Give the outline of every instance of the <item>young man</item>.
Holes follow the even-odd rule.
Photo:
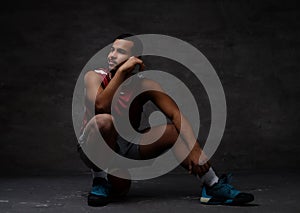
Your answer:
[[[108,68],[86,72],[84,80],[86,92],[85,100],[86,108],[85,116],[80,143],[92,143],[96,139],[95,134],[101,134],[108,146],[116,152],[126,157],[134,159],[146,159],[155,158],[173,146],[179,137],[180,141],[175,149],[175,155],[180,161],[182,166],[190,172],[200,178],[204,185],[202,191],[201,203],[212,204],[242,204],[250,202],[254,199],[253,195],[246,193],[242,193],[229,185],[227,177],[219,178],[211,167],[200,147],[189,123],[172,99],[164,93],[160,85],[154,81],[144,78],[138,79],[134,84],[122,89],[122,96],[127,98],[118,97],[120,98],[113,106],[112,102],[114,96],[119,86],[130,76],[137,65],[142,71],[144,68],[144,62],[137,56],[141,56],[142,45],[139,39],[129,34],[123,34],[115,39],[107,58],[108,62]],[[134,129],[143,133],[148,130],[139,130],[143,105],[148,101],[152,101],[160,110],[165,115],[169,118],[171,122],[165,126],[156,126],[151,129],[153,134],[162,134],[161,137],[151,144],[147,143],[151,138],[145,133],[139,140],[139,144],[132,143],[120,137],[113,124],[113,119],[121,119],[125,116],[124,109],[130,109],[129,114],[129,119]],[[106,173],[92,163],[79,146],[79,151],[84,162],[92,169],[93,175],[93,186],[88,198],[88,204],[92,206],[103,206],[110,202],[110,185],[106,177]],[[136,86],[145,89],[145,92],[135,98],[131,105],[132,93]],[[182,153],[189,153],[186,157],[182,158]],[[93,117],[93,111],[97,114]],[[200,166],[199,162],[204,162]],[[112,114],[116,115],[114,118]]]

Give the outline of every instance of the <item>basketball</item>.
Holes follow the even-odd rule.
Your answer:
[[[130,175],[128,171],[124,169],[113,169],[111,170],[110,170],[108,175],[107,177],[109,182],[112,186],[111,192],[113,196],[118,197],[124,197],[129,191],[131,184]],[[117,176],[121,176],[126,178],[121,178]]]

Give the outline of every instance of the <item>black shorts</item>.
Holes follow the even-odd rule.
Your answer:
[[[141,158],[139,150],[139,144],[136,144],[140,141],[140,137],[135,138],[131,141],[136,143],[132,143],[126,140],[120,136],[118,134],[117,139],[117,150],[115,150],[115,152],[124,157],[136,160],[140,160]],[[81,144],[85,143],[87,139],[87,137],[84,133],[86,131],[83,131],[83,134],[79,137],[79,143],[77,149],[80,155],[80,157],[87,166],[95,171],[99,171],[102,170],[98,168],[88,157],[84,152],[81,147]]]

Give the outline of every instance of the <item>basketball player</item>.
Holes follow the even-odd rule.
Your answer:
[[[124,34],[119,36],[114,40],[107,58],[108,67],[90,71],[85,74],[84,80],[86,92],[85,99],[86,108],[81,137],[79,139],[81,144],[89,144],[93,143],[99,131],[109,147],[122,156],[133,159],[140,160],[155,158],[173,146],[179,137],[180,141],[179,145],[174,148],[176,157],[180,160],[182,166],[201,180],[203,184],[200,202],[206,204],[243,204],[255,200],[252,194],[240,192],[230,185],[228,176],[218,177],[202,150],[193,132],[188,120],[182,114],[172,99],[164,93],[160,85],[153,81],[145,78],[141,75],[136,75],[136,79],[133,82],[121,89],[117,102],[113,105],[112,103],[113,97],[120,85],[133,74],[133,70],[137,67],[142,71],[145,66],[140,56],[142,51],[142,43],[137,37],[130,34]],[[116,130],[113,123],[113,119],[122,119],[126,115],[125,111],[129,109],[129,119],[134,129],[142,133],[149,131],[149,129],[139,130],[144,104],[149,101],[153,102],[165,116],[169,118],[171,122],[165,126],[155,126],[151,130],[153,134],[159,134],[163,133],[161,137],[151,144],[147,144],[147,141],[151,140],[151,136],[144,134],[139,138],[133,138],[139,143],[131,143],[120,136]],[[93,182],[92,189],[88,197],[88,204],[92,206],[103,206],[108,204],[111,199],[111,185],[108,180],[106,172],[102,170],[90,161],[79,146],[79,151],[82,159],[88,167],[92,169],[93,177]],[[147,90],[132,101],[132,97],[134,97],[134,92],[138,87]],[[190,153],[182,160],[182,153]],[[112,114],[116,115],[114,118]]]

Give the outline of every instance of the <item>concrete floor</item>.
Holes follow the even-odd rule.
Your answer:
[[[299,192],[299,183],[300,173],[287,172],[279,175],[278,173],[234,173],[234,185],[241,190],[250,192],[255,195],[255,201],[247,206],[213,206],[201,205],[199,201],[200,186],[196,178],[185,174],[169,174],[159,178],[143,181],[134,181],[127,198],[110,204],[104,207],[91,207],[87,206],[86,197],[91,185],[90,175],[86,174],[73,176],[46,176],[26,177],[0,178],[0,212],[115,212],[198,212],[262,212],[266,213],[271,212],[300,212],[300,206],[298,206]]]

